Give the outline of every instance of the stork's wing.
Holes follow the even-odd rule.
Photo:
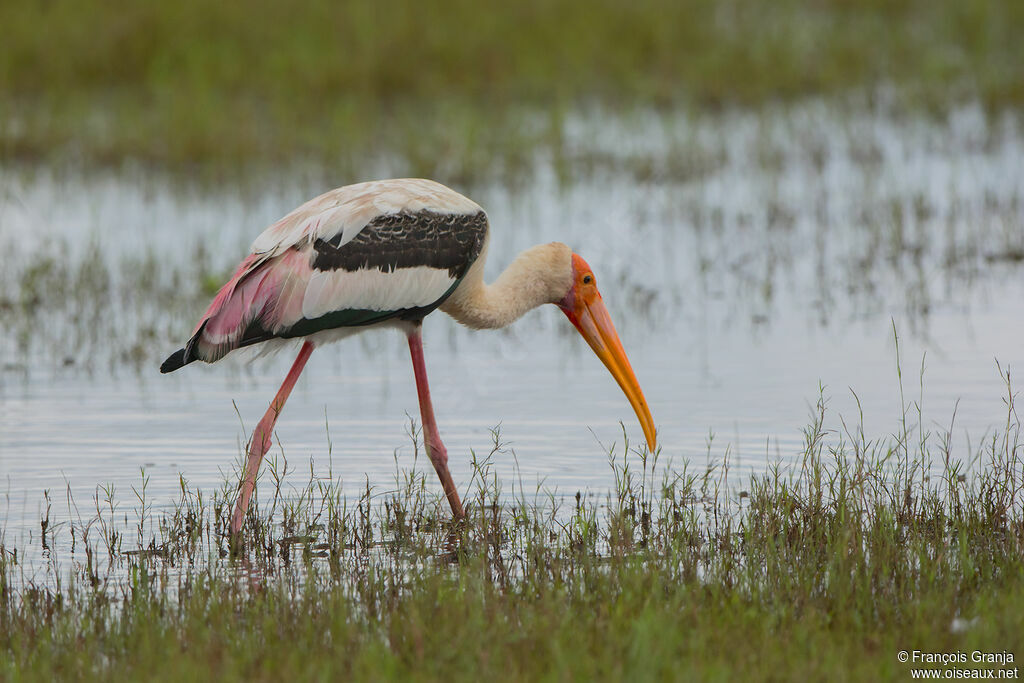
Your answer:
[[[272,339],[305,336],[336,327],[366,326],[394,318],[418,320],[440,305],[452,293],[481,251],[487,235],[487,217],[479,206],[444,186],[423,179],[372,182],[341,188],[309,201],[267,229],[254,243],[252,252],[218,293],[187,344],[165,361],[160,370],[167,373],[195,360],[215,361],[234,349]]]
[[[481,207],[464,196],[436,182],[424,179],[391,179],[366,182],[343,187],[330,191],[303,204],[265,230],[254,242],[251,249],[254,254],[277,255],[291,248],[313,242],[318,239],[330,242],[339,247],[352,240],[377,218],[391,214],[429,212],[453,215],[471,215],[484,212]]]

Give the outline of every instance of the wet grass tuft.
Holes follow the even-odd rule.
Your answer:
[[[265,489],[245,521],[244,543],[232,546],[226,535],[232,482],[211,493],[195,490],[182,478],[179,500],[155,515],[142,472],[129,512],[111,491],[98,489],[88,515],[68,499],[69,524],[50,524],[50,499],[40,535],[46,571],[33,573],[24,547],[0,547],[0,674],[5,679],[147,677],[426,679],[616,679],[687,678],[876,679],[910,675],[896,657],[899,650],[1024,652],[1024,475],[1014,394],[1008,371],[1006,432],[990,434],[973,453],[953,454],[949,433],[929,434],[908,423],[914,406],[905,407],[898,434],[869,439],[861,423],[832,416],[821,397],[805,426],[802,452],[795,462],[740,480],[729,472],[729,452],[718,455],[711,438],[705,467],[675,466],[625,441],[605,449],[616,486],[607,496],[557,494],[494,475],[495,459],[513,457],[495,430],[490,448],[474,457],[473,479],[465,487],[468,517],[454,524],[425,472],[397,467],[393,488],[346,498],[333,474],[304,477],[281,457],[268,463],[260,484]]]

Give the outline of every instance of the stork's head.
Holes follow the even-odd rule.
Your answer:
[[[626,395],[640,421],[649,448],[653,451],[656,446],[654,423],[647,404],[599,291],[594,273],[584,259],[574,252],[571,259],[572,277],[569,289],[557,304],[609,370]]]

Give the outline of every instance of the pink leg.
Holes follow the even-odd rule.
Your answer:
[[[425,444],[431,461],[438,476],[455,518],[461,520],[465,515],[456,487],[447,466],[447,453],[439,434],[433,411],[425,367],[420,328],[417,324],[416,330],[407,336],[413,363],[421,414]]]
[[[307,340],[303,345],[287,376],[263,417],[254,429],[249,446],[247,459],[240,492],[231,522],[231,535],[237,534],[241,529],[254,487],[257,473],[263,457],[271,446],[273,430],[276,420],[305,365],[313,349],[313,344]]]

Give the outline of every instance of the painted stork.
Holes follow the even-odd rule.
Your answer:
[[[361,183],[332,190],[300,206],[261,233],[232,277],[218,292],[187,343],[161,364],[161,373],[171,372],[197,360],[213,363],[235,349],[278,340],[304,339],[299,354],[265,414],[253,431],[231,525],[231,534],[240,532],[263,455],[270,449],[274,424],[314,347],[372,327],[397,327],[407,335],[415,376],[426,449],[456,519],[465,516],[431,406],[421,338],[421,322],[426,315],[438,308],[470,328],[501,328],[534,308],[547,303],[558,305],[616,379],[637,414],[650,449],[655,449],[655,428],[650,412],[587,263],[567,246],[557,242],[535,246],[520,254],[492,285],[484,284],[483,274],[489,235],[489,222],[481,206],[439,183],[421,179],[396,179]]]

